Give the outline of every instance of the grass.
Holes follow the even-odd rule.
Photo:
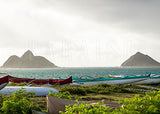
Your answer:
[[[47,101],[46,97],[34,97],[29,99],[32,99],[35,105],[39,105],[40,106],[42,110],[46,110],[47,108]]]
[[[129,84],[123,85],[115,85],[99,84],[101,85],[87,86],[66,86],[59,88],[58,89],[63,92],[68,91],[73,95],[86,96],[84,95],[92,94],[96,94],[94,95],[100,94],[107,95],[115,93],[132,93],[136,94],[137,93],[142,93],[140,94],[144,93],[138,90],[150,90],[143,87],[141,87],[134,85]]]
[[[94,95],[96,94],[92,95],[94,94],[89,94],[85,96],[79,96],[78,100],[79,99],[80,101],[84,101],[97,100],[95,101],[101,100],[112,101],[116,101],[121,100],[125,98],[130,98],[134,96],[134,94],[128,93],[120,93],[116,94],[118,93],[112,93],[114,94],[106,95],[100,95],[102,94]]]
[[[120,90],[116,92],[116,91],[103,92],[99,92],[95,93],[97,92],[89,93],[89,92],[84,95],[80,94],[71,94],[71,98],[74,100],[78,99],[80,101],[84,101],[97,100],[101,100],[105,99],[107,101],[116,101],[127,98],[131,98],[136,94],[138,94],[142,96],[144,95],[144,92],[140,91],[139,92],[137,88],[135,89],[131,88],[126,88],[131,90],[127,90],[129,92],[126,92],[126,90],[124,92],[120,91]]]

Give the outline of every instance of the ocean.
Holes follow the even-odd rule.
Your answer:
[[[29,78],[46,79],[66,78],[70,76],[77,77],[79,77],[83,75],[88,75],[94,77],[106,77],[110,75],[132,75],[145,74],[147,72],[155,73],[160,72],[160,67],[144,68],[132,68],[114,67],[101,67],[95,68],[97,67],[89,68],[83,67],[85,68],[53,68],[35,69],[0,69],[0,77],[7,75],[9,75],[17,77]],[[4,73],[6,74],[3,74]]]

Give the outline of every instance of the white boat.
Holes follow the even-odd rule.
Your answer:
[[[136,82],[142,81],[143,80],[147,80],[149,78],[150,74],[146,75],[136,76],[127,76],[120,78],[104,78],[94,79],[96,80],[92,79],[81,79],[73,82],[71,85],[88,85],[90,86],[100,84],[107,84],[111,85],[130,84]]]
[[[53,95],[54,93],[58,93],[59,91],[53,88],[45,87],[35,87],[21,86],[6,86],[6,87],[1,90],[0,91],[1,96],[2,94],[5,95],[10,95],[16,91],[23,88],[27,91],[25,92],[35,92],[35,96],[44,96],[48,95],[49,91],[52,90]]]

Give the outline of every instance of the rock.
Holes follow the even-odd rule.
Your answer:
[[[137,52],[136,54],[132,56],[127,60],[123,63],[122,62],[121,66],[134,67],[155,67],[153,66],[157,67],[155,66],[160,66],[160,63],[150,57],[150,56],[142,54],[143,53]]]

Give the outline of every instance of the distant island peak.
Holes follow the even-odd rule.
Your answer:
[[[44,57],[40,56],[34,56],[34,53],[33,55],[32,51],[29,50],[27,51],[20,57],[19,57],[15,55],[10,56],[6,62],[2,65],[2,68],[53,68],[57,67],[56,65],[48,60]]]
[[[126,67],[153,67],[160,66],[160,63],[155,60],[149,56],[144,54],[140,52],[137,52],[137,53],[131,56],[131,57],[121,64],[121,66]]]

